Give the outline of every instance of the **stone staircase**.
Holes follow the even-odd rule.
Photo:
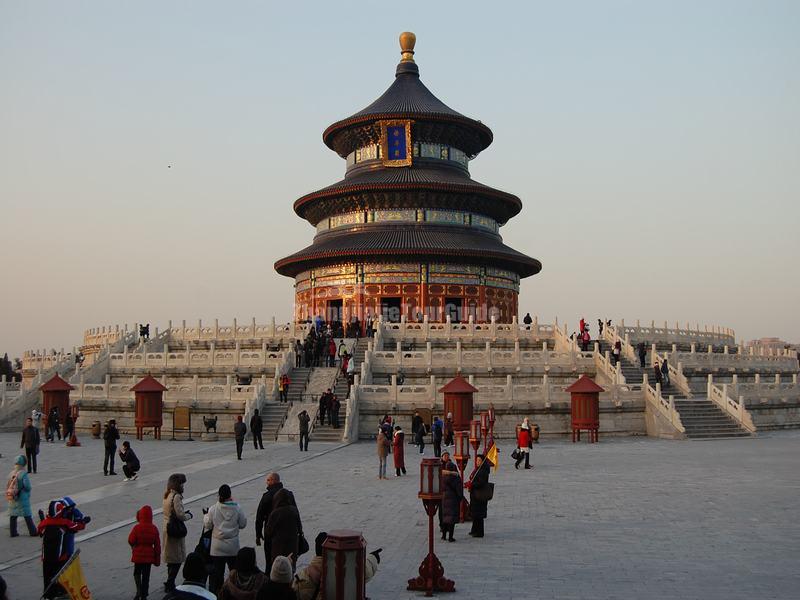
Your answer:
[[[626,383],[634,385],[643,383],[643,371],[639,366],[638,362],[634,363],[629,360],[624,356],[621,356],[621,367],[622,373],[625,378]],[[608,351],[610,355],[613,349],[611,344],[607,341],[603,339],[595,340],[599,345],[599,349],[602,355],[607,351]],[[650,377],[650,372],[648,372],[648,377]]]
[[[686,437],[690,439],[720,439],[744,437],[750,437],[751,434],[742,428],[722,411],[716,404],[704,397],[689,399],[675,399],[675,408],[679,412],[682,423],[685,429]]]
[[[287,394],[289,403],[298,403],[303,401],[303,396],[312,373],[314,369],[313,367],[300,367],[298,368],[293,368],[289,373],[290,382],[289,389]]]
[[[335,429],[327,424],[327,415],[325,424],[316,424],[310,437],[311,440],[325,442],[341,442],[347,415],[347,405],[346,401],[348,389],[348,385],[346,377],[340,375],[336,380],[333,391],[341,403],[339,414],[339,428]]]
[[[276,439],[278,433],[281,428],[286,417],[289,405],[278,401],[269,400],[262,405],[261,412],[260,410],[263,423],[262,439],[272,441]]]

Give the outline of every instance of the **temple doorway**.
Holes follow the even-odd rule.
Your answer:
[[[445,299],[445,320],[449,315],[451,323],[456,323],[460,322],[463,308],[463,299],[461,298],[449,297]]]
[[[342,320],[343,314],[343,299],[336,299],[327,301],[325,319],[327,323],[340,323]]]
[[[381,297],[381,310],[384,321],[396,323],[401,321],[402,307],[402,297]]]

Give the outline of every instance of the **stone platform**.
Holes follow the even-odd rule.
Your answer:
[[[468,524],[456,526],[456,544],[437,544],[436,551],[457,587],[456,599],[578,598],[694,598],[711,599],[794,598],[799,582],[796,560],[800,530],[796,497],[800,484],[796,458],[800,449],[800,431],[770,432],[753,439],[710,442],[674,442],[643,438],[608,439],[594,445],[547,441],[534,449],[534,471],[515,471],[508,457],[512,446],[504,444],[502,468],[492,477],[497,487],[482,541],[467,537]],[[132,442],[144,466],[137,482],[122,483],[121,464],[116,478],[102,476],[102,442],[83,436],[79,449],[46,443],[41,450],[39,474],[32,477],[34,511],[55,496],[70,494],[93,519],[79,543],[82,561],[93,596],[101,600],[133,596],[132,564],[126,540],[135,511],[146,502],[159,509],[167,475],[177,471],[187,473],[186,502],[197,517],[188,523],[187,546],[193,547],[200,533],[201,508],[210,504],[220,483],[232,483],[234,498],[242,504],[249,522],[241,537],[243,545],[254,545],[254,514],[263,486],[263,473],[277,469],[297,498],[306,533],[311,540],[322,529],[350,528],[362,530],[371,550],[383,546],[381,569],[366,591],[374,599],[419,597],[404,590],[426,551],[426,521],[417,493],[419,456],[410,445],[405,453],[409,476],[378,481],[374,444],[366,442],[344,447],[312,442],[308,453],[300,453],[293,443],[268,444],[262,452],[245,445],[244,461],[236,461],[232,439],[216,443],[155,441]],[[10,598],[33,598],[42,588],[38,540],[23,536],[9,541],[6,514],[0,522],[0,573],[9,584]],[[9,471],[19,443],[19,434],[0,434],[0,472]],[[163,565],[152,575],[151,598],[158,600],[165,573]],[[263,567],[263,555],[258,548],[259,567]]]

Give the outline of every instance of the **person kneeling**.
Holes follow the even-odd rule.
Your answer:
[[[140,469],[140,463],[138,458],[132,449],[129,441],[123,442],[122,447],[119,453],[120,458],[123,462],[123,471],[125,475],[124,481],[135,480],[138,478],[138,472]]]

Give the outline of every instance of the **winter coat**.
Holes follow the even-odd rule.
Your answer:
[[[442,432],[443,424],[441,420],[437,418],[433,423],[432,432],[433,430],[433,439],[435,444],[437,441],[441,442],[442,436]]]
[[[21,517],[32,516],[30,501],[30,496],[32,488],[29,476],[24,469],[20,470],[15,469],[9,475],[9,481],[16,473],[17,477],[17,485],[19,493],[16,499],[9,501],[8,506],[8,516],[13,517]]]
[[[277,583],[268,580],[262,589],[262,593],[259,596],[259,600],[296,600],[297,597],[290,584]]]
[[[160,566],[161,548],[158,529],[153,523],[153,516],[152,509],[149,505],[145,505],[136,513],[137,523],[131,531],[128,538],[128,542],[132,549],[132,553],[131,562],[138,564],[151,564],[156,566]]]
[[[263,421],[261,415],[253,415],[250,421],[250,428],[252,432],[257,433],[261,432],[263,428]]]
[[[380,458],[385,458],[388,454],[388,449],[390,444],[383,432],[379,432],[377,436],[377,453]]]
[[[405,469],[404,458],[404,433],[401,429],[394,432],[393,445],[393,457],[395,469]]]
[[[184,583],[176,587],[176,589],[164,596],[164,600],[217,600],[217,596],[213,594],[202,584],[184,581]]]
[[[113,425],[109,425],[105,430],[103,434],[104,443],[106,449],[116,449],[116,440],[120,440],[119,430]]]
[[[459,522],[460,505],[463,494],[461,479],[457,472],[449,472],[449,474],[443,474],[443,482],[444,494],[441,507],[442,513],[442,523],[447,524],[453,524]]]
[[[219,596],[220,600],[257,600],[262,597],[259,593],[268,579],[265,574],[257,570],[252,573],[242,574],[236,568],[230,571],[228,578],[221,588]]]
[[[414,415],[412,418],[412,424],[411,426],[412,434],[416,434],[420,427],[424,428],[424,423],[422,417],[418,415]]]
[[[182,521],[186,521],[190,518],[186,513],[183,504],[182,495],[171,490],[168,495],[163,501],[162,505],[163,513],[163,525],[162,529],[163,551],[164,563],[169,564],[179,564],[184,562],[186,558],[185,542],[185,538],[174,538],[167,535],[167,526],[170,516],[173,512],[178,519]]]
[[[298,509],[292,504],[293,500],[286,491],[277,492],[273,500],[273,507],[265,527],[265,539],[269,540],[271,552],[271,560],[274,561],[277,556],[288,556],[293,553],[297,557],[298,547],[298,536],[303,531]]]
[[[487,513],[488,501],[479,501],[474,496],[474,490],[487,489],[489,486],[489,470],[488,463],[484,462],[472,478],[472,482],[470,488],[470,513],[473,518],[487,518]]]
[[[236,440],[240,440],[244,439],[247,432],[247,426],[242,422],[237,421],[234,425],[234,433]]]
[[[241,508],[236,502],[231,501],[219,502],[211,506],[203,519],[204,531],[212,530],[210,550],[210,555],[220,557],[232,557],[237,555],[239,551],[239,530],[246,526],[247,520]]]
[[[520,448],[529,448],[532,444],[532,440],[531,436],[530,429],[526,428],[520,428],[517,437],[517,446]]]
[[[138,458],[130,446],[127,451],[123,450],[119,453],[121,459],[128,467],[134,471],[140,471],[140,463]]]
[[[293,583],[293,588],[296,594],[297,600],[315,600],[318,598],[321,585],[321,580],[323,567],[321,556],[315,556],[306,567],[298,571],[297,575]]]
[[[27,426],[23,429],[20,448],[35,449],[40,445],[40,435],[38,429],[32,425],[31,426]]]
[[[309,415],[305,412],[301,413],[303,414],[298,415],[299,425],[299,432],[304,434],[308,434],[309,430],[309,425],[310,419]]]
[[[283,488],[283,484],[279,482],[273,486],[269,486],[262,496],[257,509],[256,518],[256,539],[259,540],[265,538],[264,529],[268,520],[273,507],[273,501],[275,496],[279,491],[284,490],[289,497],[289,501],[292,506],[297,506],[292,492]]]

